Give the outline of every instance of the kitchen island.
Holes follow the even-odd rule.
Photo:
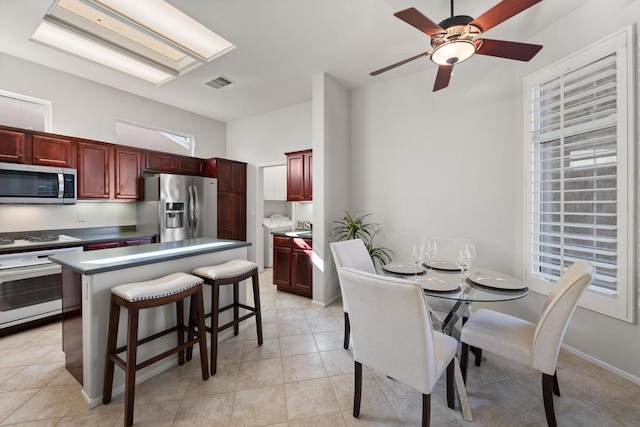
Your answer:
[[[111,288],[124,283],[146,281],[176,272],[190,273],[195,268],[224,262],[234,259],[246,259],[249,243],[239,241],[199,238],[179,241],[52,256],[50,260],[61,265],[63,272],[63,349],[65,353],[67,370],[83,385],[82,394],[88,406],[92,408],[102,403],[102,397]],[[175,306],[167,306],[144,310],[140,313],[139,330],[140,339],[175,324]],[[175,345],[175,337],[169,335],[138,348],[139,360],[144,360]],[[139,371],[135,381],[139,383],[177,364],[177,354]],[[124,391],[124,373],[119,369],[115,369],[113,394],[117,395]],[[126,344],[126,310],[122,310],[118,335],[118,346]],[[220,302],[223,307],[232,301],[231,290],[221,289]],[[210,311],[210,288],[205,286],[205,311]],[[221,314],[221,321],[231,320],[232,312]],[[246,292],[241,286],[240,301],[246,301]],[[227,335],[221,335],[218,339],[224,339]]]

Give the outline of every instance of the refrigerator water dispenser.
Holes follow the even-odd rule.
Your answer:
[[[170,229],[175,228],[184,228],[184,203],[166,203],[165,208],[166,224],[166,228]]]

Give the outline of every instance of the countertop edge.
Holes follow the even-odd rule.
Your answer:
[[[249,242],[218,239],[201,238],[175,242],[168,242],[108,249],[103,250],[50,256],[51,261],[82,275],[90,275],[129,268],[198,255],[217,252],[251,246]],[[117,260],[112,263],[105,261],[111,258]],[[211,244],[224,243],[224,245],[216,247]],[[83,264],[93,265],[85,268]],[[93,263],[96,259],[101,261]],[[177,252],[171,253],[172,249]]]

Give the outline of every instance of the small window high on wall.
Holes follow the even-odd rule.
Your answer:
[[[525,111],[527,192],[525,265],[528,283],[532,289],[546,294],[566,269],[577,260],[589,260],[596,268],[594,280],[579,302],[581,306],[630,322],[635,322],[635,283],[634,212],[635,208],[634,167],[634,104],[633,33],[630,27],[525,79]]]
[[[116,123],[116,143],[122,145],[189,156],[193,156],[195,151],[194,142],[194,136],[180,133],[173,131],[118,120]]]
[[[51,102],[27,96],[4,91],[0,90],[0,125],[49,132],[51,131]]]

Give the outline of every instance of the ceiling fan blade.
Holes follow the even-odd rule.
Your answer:
[[[543,0],[504,0],[493,7],[471,22],[471,25],[478,27],[484,32],[516,15]]]
[[[394,16],[400,19],[424,33],[430,36],[440,33],[444,33],[447,32],[437,24],[428,18],[416,9],[414,8],[410,8],[394,13]]]
[[[396,63],[380,69],[372,72],[370,74],[371,76],[375,76],[382,73],[397,67],[405,64],[419,58],[429,55],[432,51],[428,51],[424,52]]]
[[[446,88],[449,84],[451,76],[453,70],[453,66],[449,65],[439,65],[437,74],[433,89],[433,92]]]
[[[488,39],[477,39],[473,41],[478,47],[475,53],[480,54],[516,60],[525,61],[531,60],[543,47],[542,45]]]

